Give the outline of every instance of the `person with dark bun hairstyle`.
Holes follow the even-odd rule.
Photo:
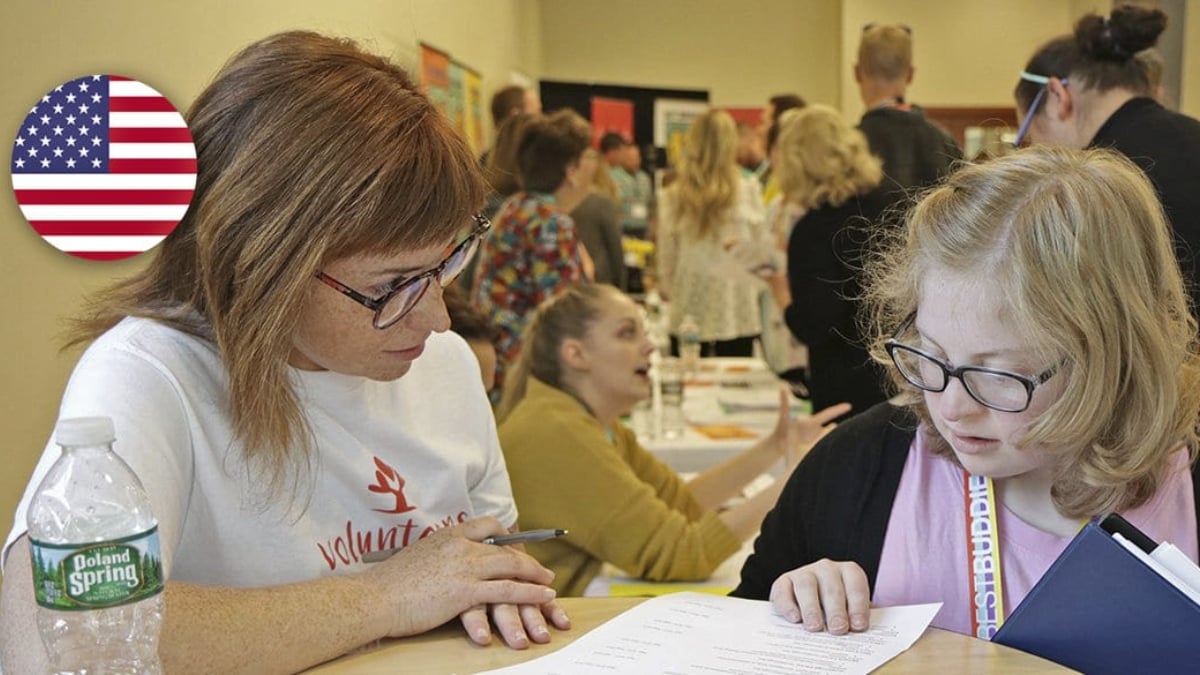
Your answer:
[[[1158,9],[1124,5],[1114,9],[1108,18],[1091,13],[1078,21],[1073,34],[1057,37],[1040,48],[1028,62],[1013,93],[1022,121],[1017,140],[1076,148],[1109,147],[1129,157],[1147,174],[1156,189],[1174,233],[1174,246],[1192,301],[1193,312],[1200,302],[1197,257],[1200,253],[1200,149],[1200,121],[1166,109],[1150,95],[1149,73],[1137,54],[1155,45],[1166,24],[1167,16]]]

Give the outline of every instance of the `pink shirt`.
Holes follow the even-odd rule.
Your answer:
[[[906,461],[886,533],[873,598],[876,607],[939,602],[944,603],[931,625],[966,634],[971,634],[967,557],[966,516],[964,511],[963,470],[953,460],[932,454],[921,432],[917,433]],[[1006,618],[1072,539],[1043,532],[1018,518],[997,502],[1004,609]],[[1155,541],[1170,541],[1194,561],[1198,560],[1197,527],[1191,476],[1187,463],[1187,453],[1181,450],[1172,456],[1172,473],[1149,502],[1122,515]]]

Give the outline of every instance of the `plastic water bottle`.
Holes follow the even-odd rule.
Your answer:
[[[701,339],[698,325],[691,315],[685,315],[679,326],[679,349],[682,366],[687,375],[694,375],[698,370],[701,351]]]
[[[657,413],[658,432],[663,439],[680,439],[684,435],[686,424],[682,406],[684,397],[684,373],[681,359],[673,357],[660,358],[656,367],[657,371],[656,380],[660,403]]]
[[[112,420],[105,417],[63,419],[56,425],[55,436],[63,451],[37,489],[28,510],[27,524],[30,538],[38,626],[53,673],[99,675],[162,673],[157,647],[163,614],[163,573],[156,522],[141,483],[129,466],[111,449],[115,438]]]
[[[667,318],[663,306],[661,297],[655,289],[646,294],[643,320],[647,336],[655,346],[657,351],[660,356],[668,355],[670,348],[670,337],[667,325]]]

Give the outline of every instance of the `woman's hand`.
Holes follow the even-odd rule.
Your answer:
[[[565,622],[565,614],[559,619],[554,615],[563,613],[554,603],[555,591],[547,586],[555,576],[530,556],[512,547],[478,543],[486,537],[508,533],[507,529],[494,518],[486,517],[442,529],[406,547],[386,561],[374,565],[363,576],[378,589],[381,599],[395,609],[383,633],[391,637],[415,636],[460,615],[473,641],[483,645],[490,641],[490,631],[486,615],[471,610],[492,605],[528,605],[537,608],[558,625]],[[511,623],[506,612],[493,613],[507,641],[513,646]],[[521,607],[520,620],[539,637],[538,622],[545,631],[544,621],[533,619],[531,612]]]
[[[841,403],[833,405],[811,415],[803,414],[792,417],[790,407],[790,394],[786,388],[781,388],[779,414],[776,426],[769,438],[774,445],[789,471],[800,461],[817,441],[836,427],[832,421],[850,411],[851,407],[849,403]]]
[[[540,605],[495,604],[488,607],[475,607],[461,614],[462,623],[473,641],[481,645],[490,644],[491,630],[488,623],[488,615],[508,646],[515,649],[526,649],[530,642],[545,643],[550,641],[551,635],[546,623],[547,619],[562,631],[570,628],[570,622],[564,610],[554,600]],[[524,544],[510,544],[511,548],[524,554]]]
[[[866,574],[858,564],[853,562],[839,562],[823,559],[781,575],[773,584],[770,593],[770,602],[776,612],[790,622],[803,624],[807,630],[815,632],[827,629],[831,634],[842,635],[850,630],[863,631],[869,627],[869,606],[870,592]]]
[[[476,607],[466,611],[461,616],[462,622],[472,640],[479,645],[490,644],[491,632],[488,621],[489,612],[492,621],[508,646],[515,649],[523,649],[528,647],[530,642],[545,643],[550,641],[551,635],[546,623],[547,619],[562,631],[570,628],[570,622],[564,610],[554,600],[539,605],[531,604],[516,605],[512,604],[495,604],[488,607]]]

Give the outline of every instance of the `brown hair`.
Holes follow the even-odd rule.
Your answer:
[[[1138,95],[1150,89],[1146,67],[1136,58],[1137,53],[1154,46],[1166,25],[1167,17],[1160,9],[1123,5],[1112,11],[1108,19],[1093,13],[1082,17],[1076,24],[1073,34],[1061,36],[1050,41],[1037,50],[1024,69],[1029,74],[1069,79],[1073,86],[1092,88],[1102,92],[1118,88],[1128,89]],[[1014,94],[1020,108],[1027,110],[1043,85],[1022,79],[1018,81]]]
[[[450,330],[459,335],[469,342],[481,342],[494,343],[500,334],[497,327],[491,323],[483,310],[471,302],[466,292],[457,286],[452,285],[443,289],[443,299],[447,309],[451,325]]]
[[[917,310],[922,287],[931,272],[943,271],[986,279],[1006,303],[1005,315],[1019,333],[1028,337],[1030,354],[1041,362],[1061,364],[1057,376],[1066,379],[1063,393],[1029,427],[1019,445],[1047,447],[1060,464],[1050,493],[1059,511],[1067,517],[1089,517],[1109,511],[1123,511],[1144,504],[1160,486],[1171,453],[1185,446],[1194,459],[1198,447],[1197,422],[1200,417],[1200,358],[1194,321],[1171,243],[1171,235],[1155,191],[1141,170],[1120,154],[1107,150],[1078,151],[1038,146],[976,165],[967,165],[925,196],[910,213],[907,227],[883,232],[892,238],[867,269],[873,357],[890,365],[883,345],[897,327]],[[933,430],[923,396],[890,367],[891,377],[931,431],[930,438],[944,455],[950,448]]]
[[[496,194],[506,197],[520,190],[519,171],[517,161],[518,147],[525,130],[533,120],[541,116],[535,113],[520,113],[510,117],[502,123],[497,131],[495,143],[488,157],[484,172],[486,180]]]
[[[519,112],[523,111],[526,89],[519,85],[510,85],[496,91],[493,95],[490,106],[493,126],[497,128],[511,116],[514,110]]]
[[[186,114],[198,156],[197,184],[189,210],[144,271],[99,293],[75,324],[68,345],[87,343],[128,315],[150,318],[215,343],[228,372],[230,422],[247,461],[264,470],[271,495],[300,480],[311,459],[311,432],[289,380],[289,361],[299,310],[312,288],[314,274],[328,262],[361,252],[385,254],[443,244],[461,230],[483,199],[484,186],[470,149],[404,70],[346,40],[300,31],[276,34],[252,44],[231,58]]]
[[[573,110],[563,109],[534,121],[527,126],[519,142],[517,154],[517,163],[522,189],[551,193],[558,189],[565,179],[568,167],[578,162],[591,143],[591,129],[587,122]]]
[[[784,113],[794,109],[803,109],[808,105],[803,98],[795,94],[780,94],[770,97],[769,101],[772,106],[772,113],[765,140],[765,151],[769,154],[774,147],[778,138],[780,121]]]
[[[505,380],[502,397],[496,412],[498,423],[507,418],[525,396],[529,377],[533,377],[550,386],[564,390],[562,365],[560,360],[559,349],[564,340],[571,338],[582,339],[601,313],[601,302],[604,298],[622,294],[620,290],[608,284],[593,283],[568,286],[539,306],[533,314],[524,329],[519,357],[511,366]]]

